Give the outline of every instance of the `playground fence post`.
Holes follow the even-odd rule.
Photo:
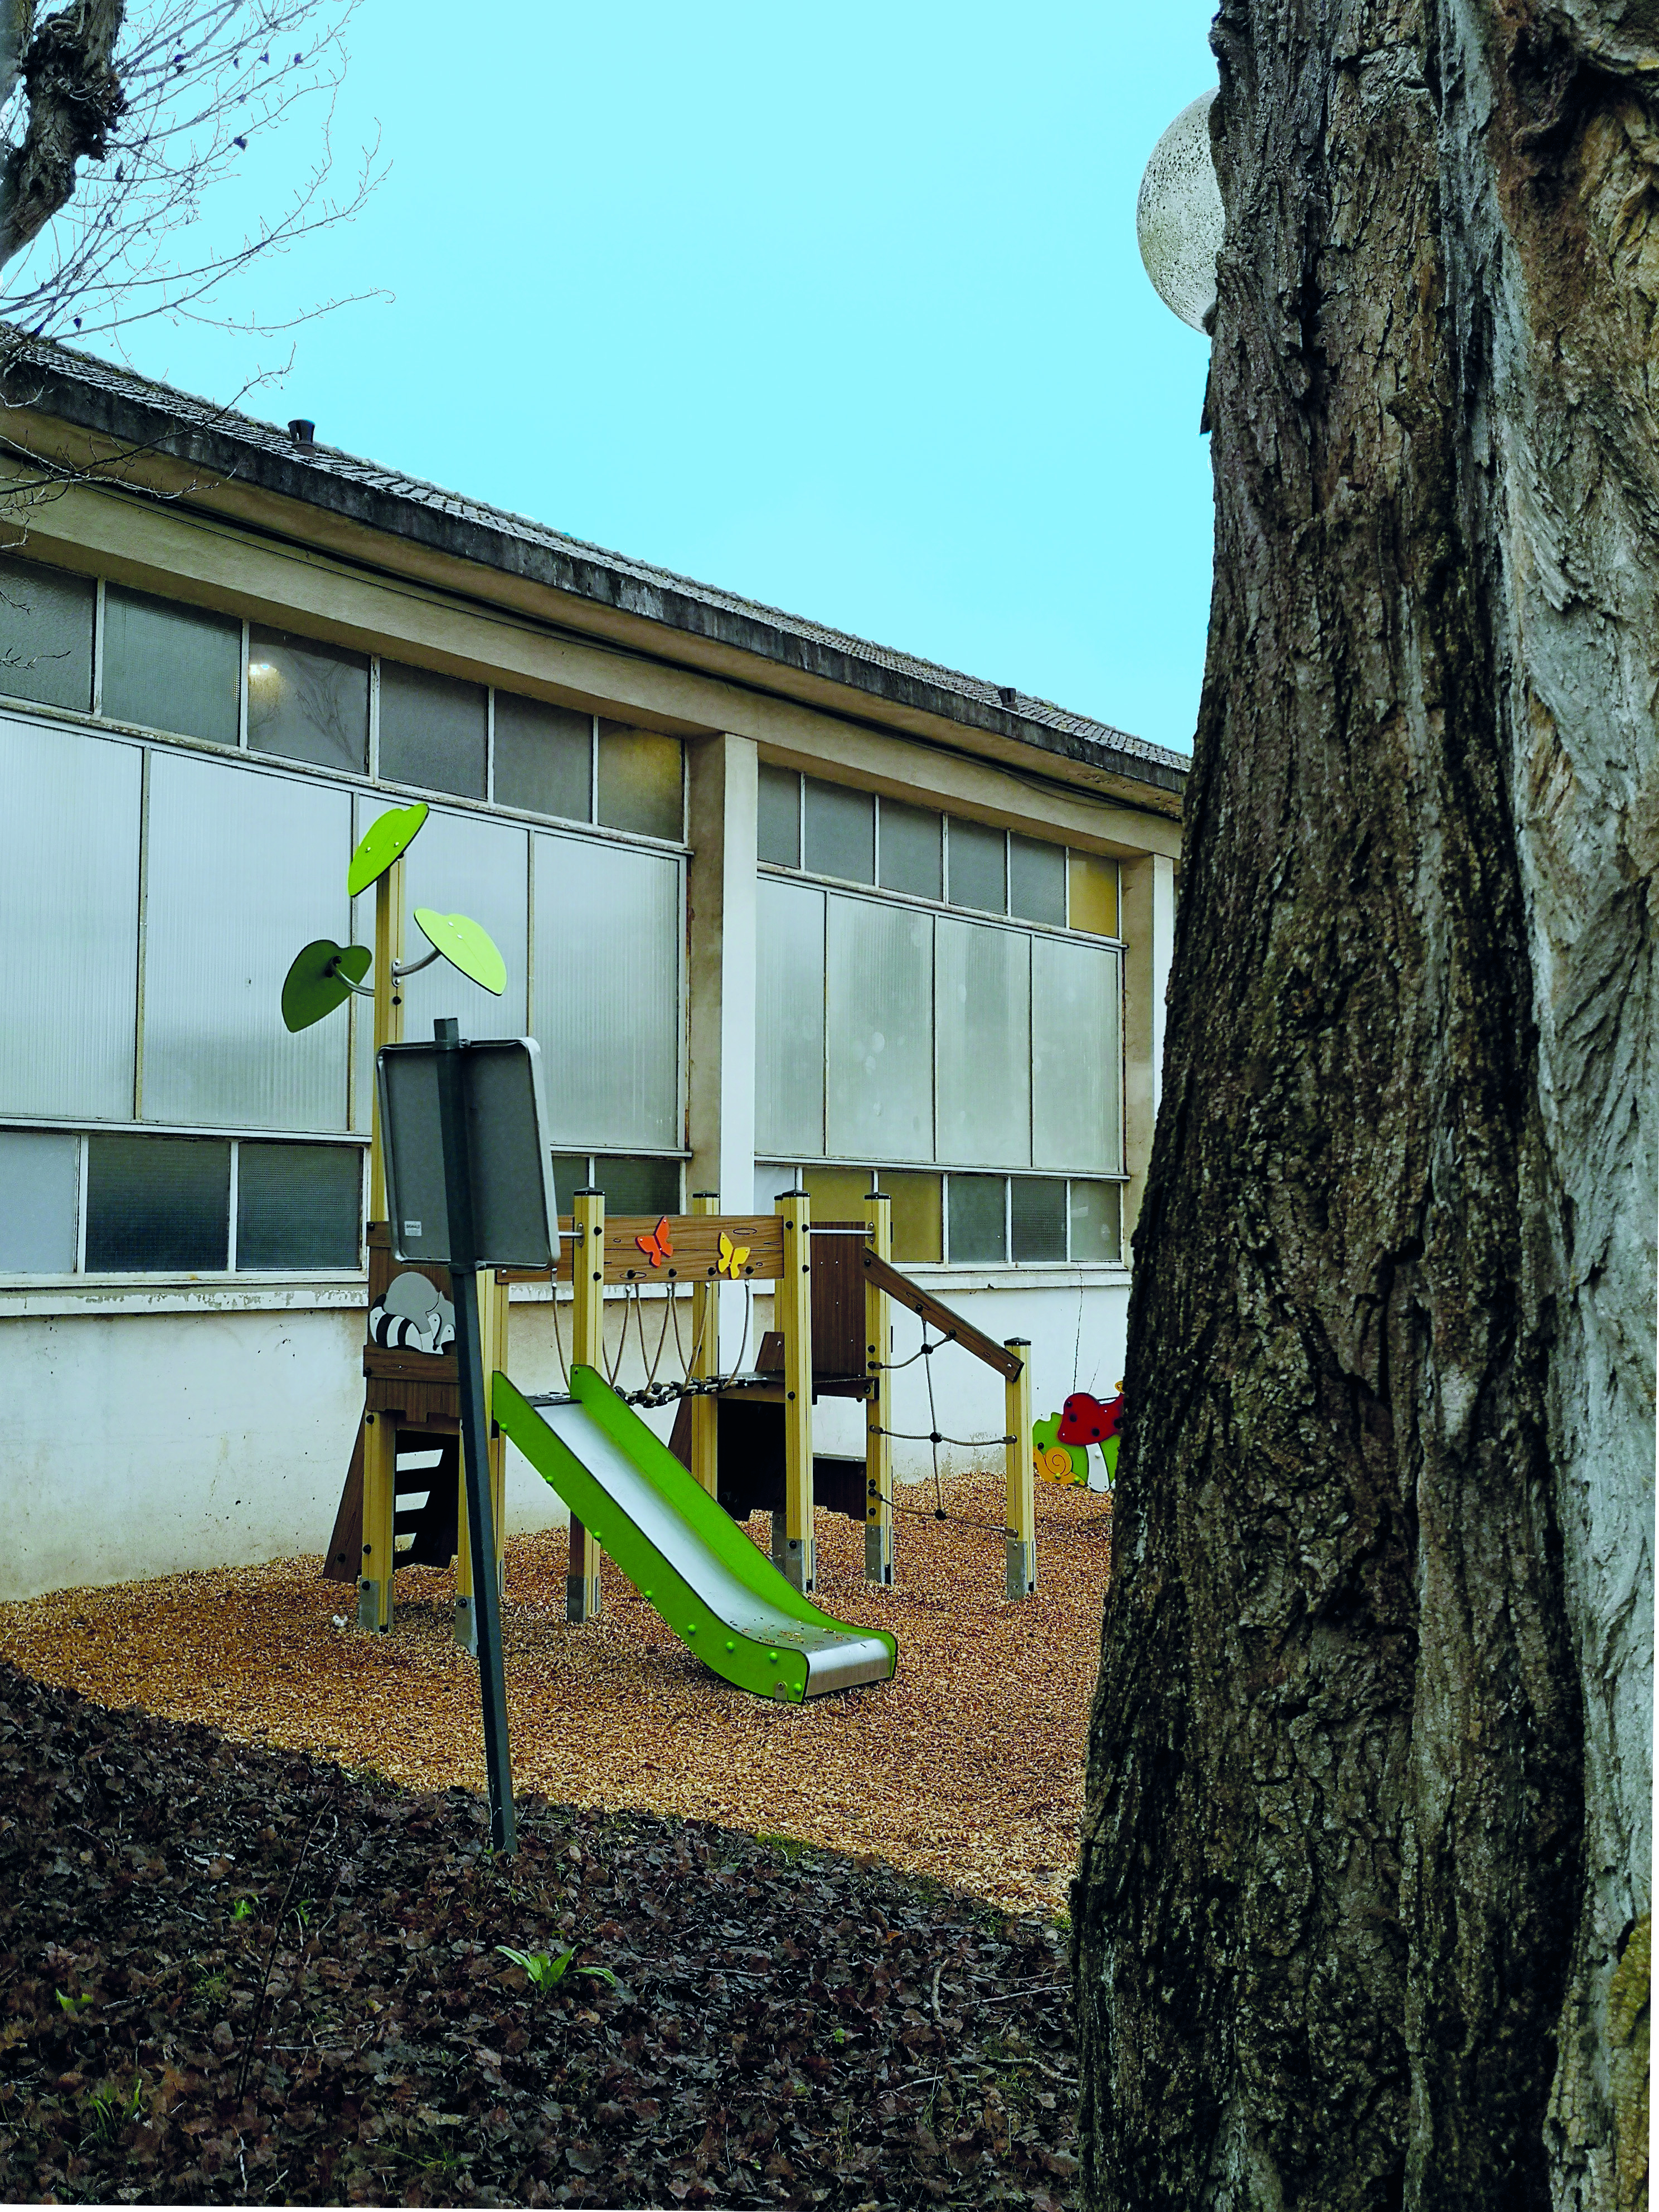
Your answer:
[[[604,1376],[604,1309],[605,1202],[603,1192],[586,1188],[574,1194],[572,1262],[573,1316],[572,1365],[587,1365]],[[567,1620],[579,1624],[598,1617],[601,1605],[599,1547],[574,1512],[570,1521],[569,1560],[567,1582]]]
[[[357,1589],[357,1625],[362,1628],[378,1632],[389,1632],[392,1620],[395,1555],[396,1418],[392,1413],[369,1412],[364,1415],[362,1534],[362,1553]]]
[[[694,1350],[691,1369],[693,1378],[706,1381],[719,1374],[720,1299],[719,1277],[712,1282],[697,1283],[693,1291],[691,1330]],[[695,1395],[691,1406],[691,1473],[709,1496],[718,1497],[718,1403],[711,1394]],[[694,1216],[710,1216],[719,1214],[719,1194],[702,1192],[692,1194],[691,1206]],[[672,1284],[665,1294],[675,1295]]]
[[[890,1346],[890,1307],[887,1294],[866,1279],[866,1370],[871,1384],[866,1407],[866,1509],[865,1534],[866,1580],[890,1586],[894,1577],[891,1442],[888,1431],[892,1419],[889,1389],[884,1377]],[[867,1243],[879,1259],[891,1262],[891,1200],[887,1194],[875,1194],[865,1202]]]
[[[782,1221],[782,1271],[776,1284],[775,1319],[784,1340],[785,1538],[781,1569],[792,1586],[804,1595],[811,1593],[816,1584],[811,1417],[812,1364],[811,1271],[811,1202],[803,1192],[781,1194],[775,1204]]]
[[[1005,1340],[1005,1349],[1020,1360],[1018,1374],[1006,1380],[1005,1387],[1005,1419],[1007,1505],[1007,1596],[1012,1600],[1034,1594],[1036,1578],[1032,1423],[1033,1419],[1029,1340]]]

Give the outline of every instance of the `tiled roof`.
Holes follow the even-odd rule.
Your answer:
[[[568,536],[523,515],[473,501],[383,465],[321,444],[297,445],[286,430],[45,340],[8,347],[3,374],[7,398],[127,441],[210,466],[217,472],[435,544],[462,557],[533,578],[605,606],[936,713],[1115,770],[1119,775],[1177,793],[1184,785],[1188,757],[1049,702],[905,653]]]

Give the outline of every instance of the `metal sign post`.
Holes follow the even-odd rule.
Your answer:
[[[392,1243],[398,1258],[446,1264],[450,1273],[455,1321],[454,1344],[493,1845],[505,1853],[516,1848],[489,1458],[489,1376],[484,1373],[477,1274],[483,1266],[549,1266],[557,1249],[557,1227],[538,1047],[529,1039],[462,1042],[455,1019],[437,1021],[433,1044],[387,1043],[377,1056]]]

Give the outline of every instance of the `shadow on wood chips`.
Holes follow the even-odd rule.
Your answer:
[[[1046,2212],[1073,2203],[1075,2071],[1062,1933],[871,1863],[651,1814],[574,1810],[526,1798],[516,1861],[494,1857],[480,1802],[463,1790],[418,1796],[304,1756],[236,1745],[210,1729],[95,1705],[0,1666],[0,2194],[9,2201],[799,2206],[1029,2205]],[[574,1948],[563,1974],[538,1987],[499,1945],[555,1962]]]

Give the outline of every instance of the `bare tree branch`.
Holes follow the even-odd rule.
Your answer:
[[[85,158],[101,162],[109,152],[110,134],[126,110],[127,102],[111,56],[125,14],[125,0],[76,0],[76,3],[47,18],[24,49],[21,69],[28,105],[27,130],[21,143],[10,147],[0,168],[0,267],[9,263],[69,201],[76,188],[77,163]]]

